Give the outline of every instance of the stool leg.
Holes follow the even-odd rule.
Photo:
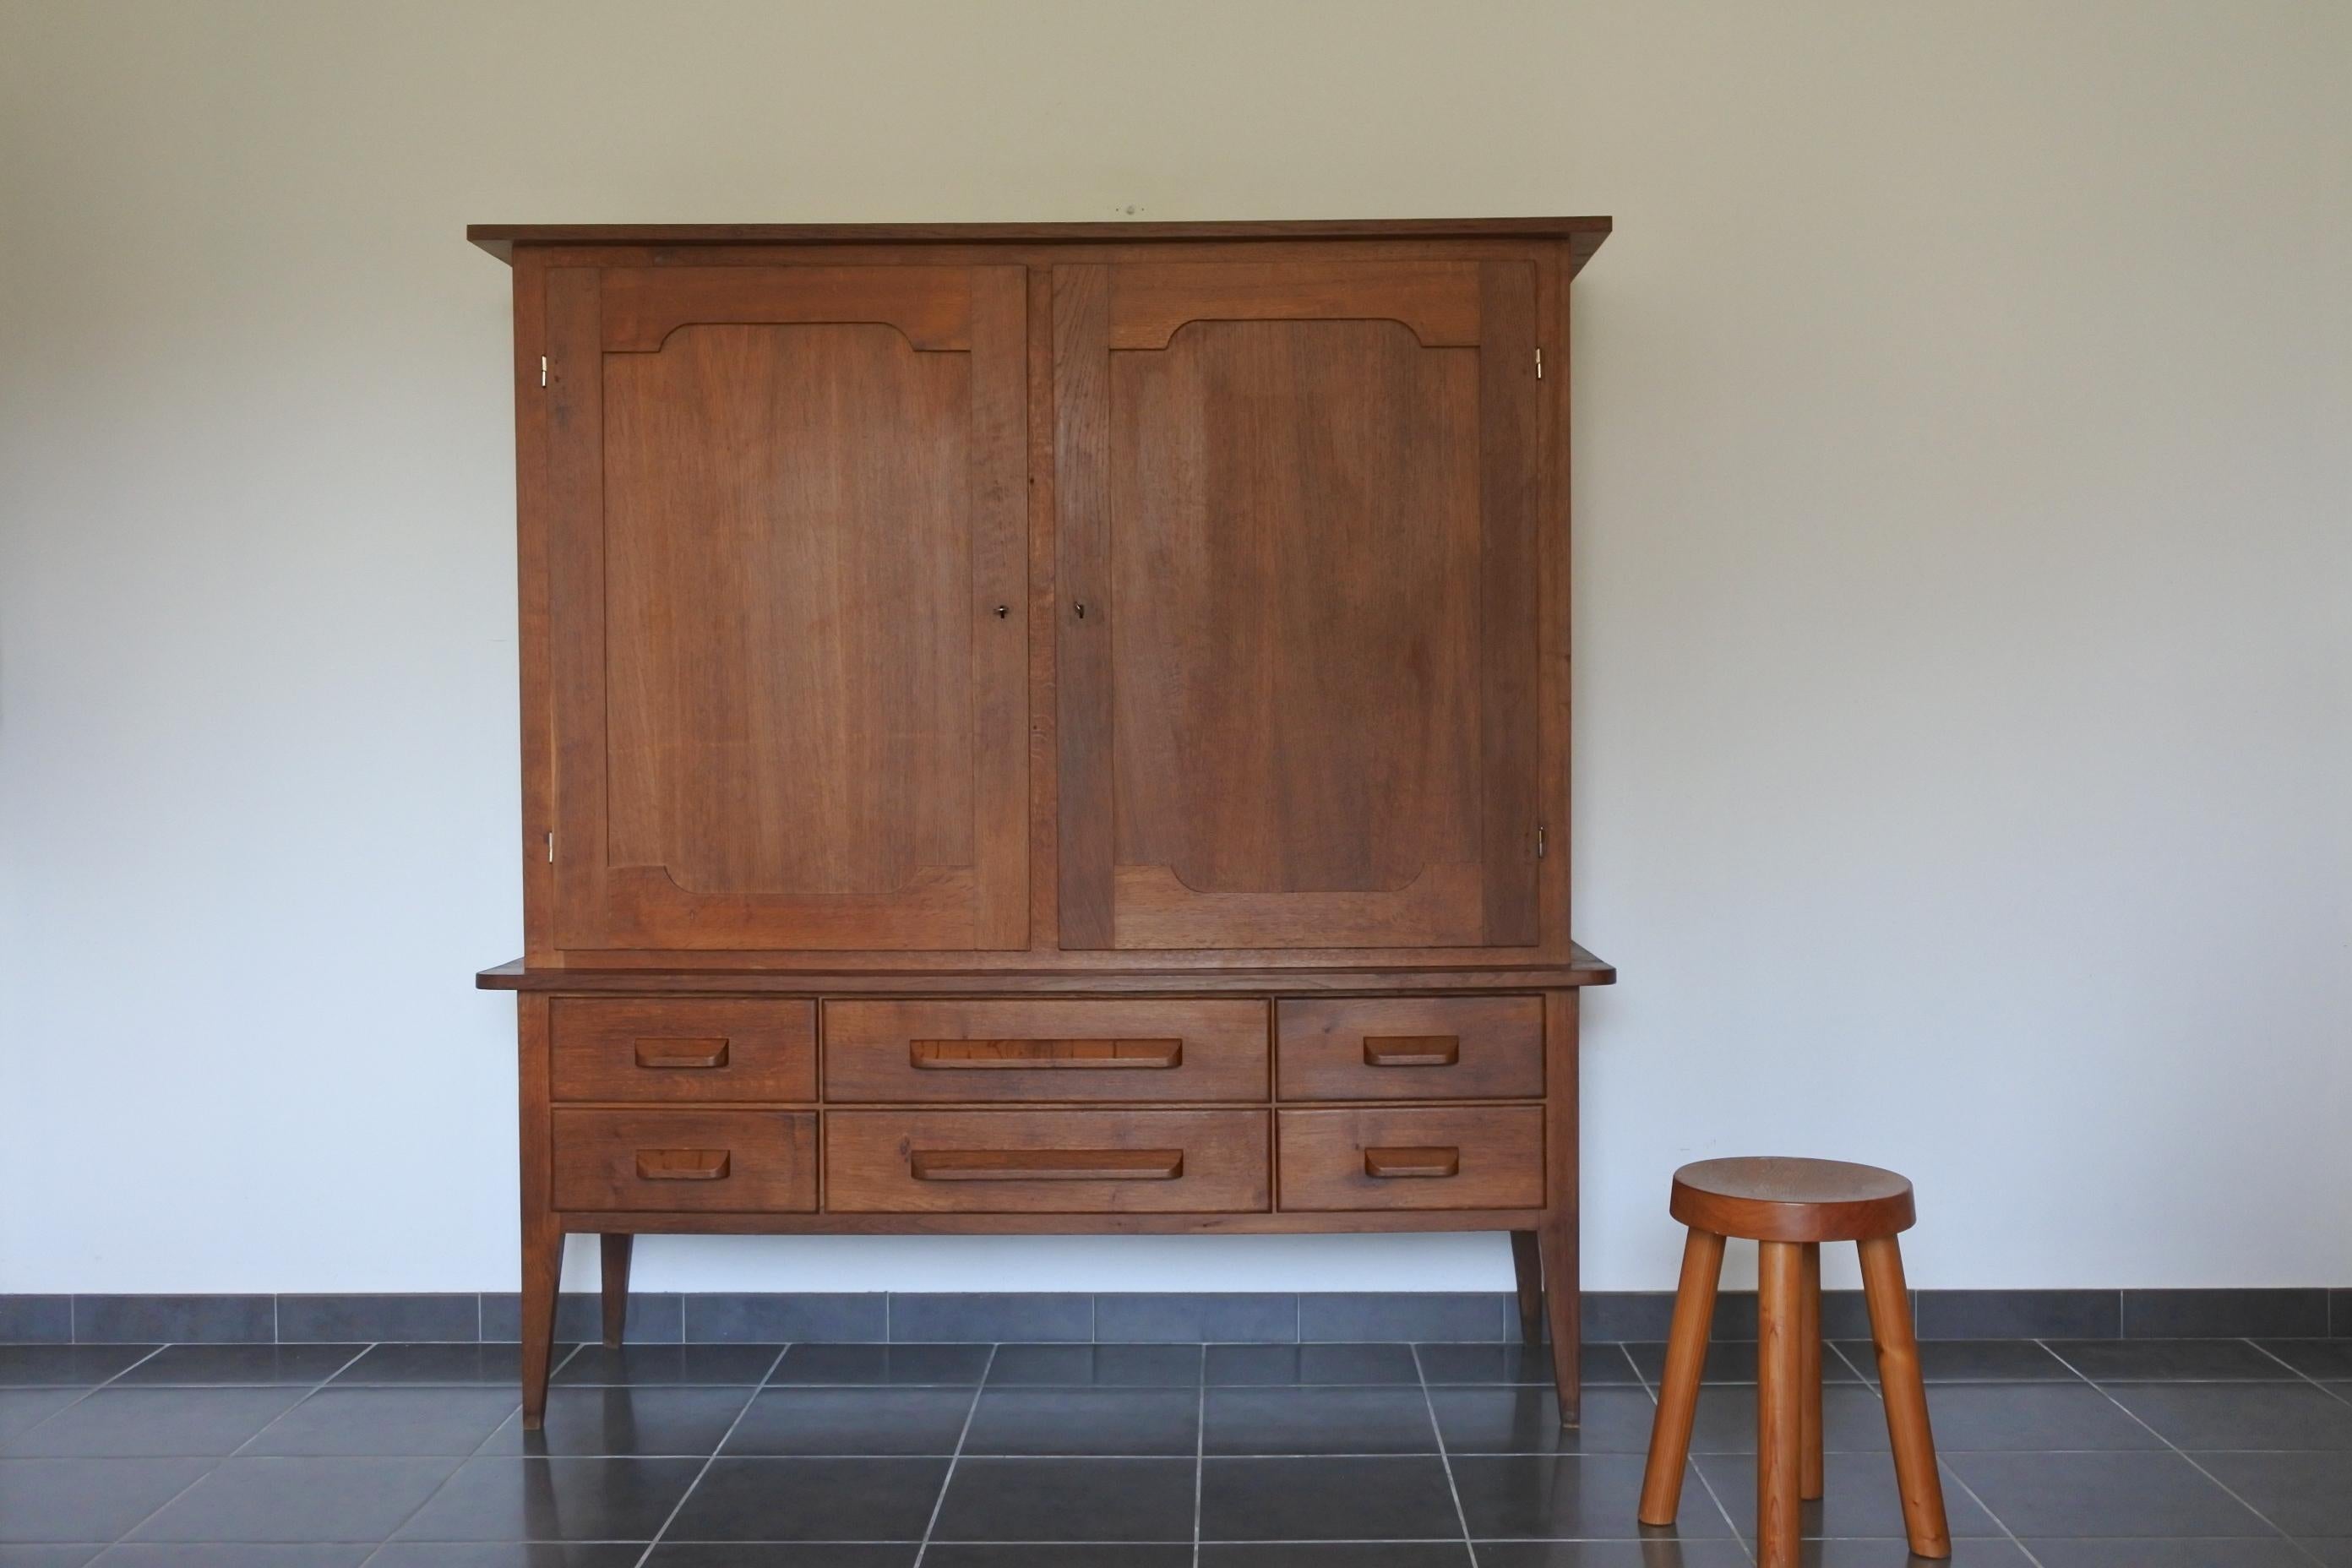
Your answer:
[[[1950,1556],[1949,1535],[1898,1243],[1893,1237],[1862,1240],[1859,1244],[1864,1280],[1910,1550],[1917,1556],[1940,1559]]]
[[[1688,1234],[1638,1515],[1641,1523],[1661,1527],[1675,1523],[1710,1331],[1725,1244],[1724,1237],[1693,1227]]]
[[[1801,1494],[1806,1500],[1818,1500],[1824,1494],[1822,1366],[1823,1351],[1821,1323],[1821,1255],[1819,1243],[1802,1245],[1800,1315],[1801,1466]]]
[[[1759,1246],[1759,1441],[1758,1446],[1758,1568],[1799,1568],[1801,1531],[1802,1382],[1803,1245],[1767,1241]]]

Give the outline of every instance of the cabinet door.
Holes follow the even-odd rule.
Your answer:
[[[1054,269],[1061,765],[1061,945],[1131,949],[1517,946],[1538,942],[1539,461],[1535,266],[1526,261],[1367,261],[1072,265]]]
[[[1026,945],[1025,282],[1018,267],[814,266],[551,268],[547,280],[550,642],[554,717],[556,945],[572,949],[783,950],[1018,948]]]

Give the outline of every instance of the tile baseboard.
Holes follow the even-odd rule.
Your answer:
[[[629,1339],[646,1343],[830,1342],[1283,1342],[1366,1340],[1506,1342],[1518,1336],[1515,1299],[1510,1292],[632,1293]],[[520,1334],[520,1302],[514,1292],[341,1294],[133,1295],[0,1294],[0,1343],[431,1342],[510,1342]],[[1922,1339],[2352,1338],[2352,1288],[2287,1289],[1915,1290],[1914,1314]],[[1654,1342],[1665,1339],[1674,1304],[1671,1291],[1586,1293],[1584,1336],[1593,1342]],[[1823,1328],[1832,1338],[1867,1338],[1867,1318],[1858,1291],[1826,1292]],[[1726,1292],[1719,1298],[1714,1337],[1726,1341],[1753,1340],[1757,1322],[1753,1292]],[[594,1339],[601,1316],[594,1295],[567,1293],[559,1303],[558,1335],[566,1341]]]

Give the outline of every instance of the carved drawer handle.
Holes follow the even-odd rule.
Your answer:
[[[1167,1150],[1026,1150],[919,1151],[909,1156],[914,1179],[924,1181],[1142,1181],[1180,1179],[1183,1171],[1183,1151]]]
[[[1457,1065],[1460,1054],[1458,1037],[1449,1036],[1365,1037],[1363,1042],[1363,1060],[1371,1067],[1439,1067]]]
[[[1426,1178],[1451,1178],[1459,1174],[1460,1159],[1458,1147],[1396,1147],[1366,1149],[1362,1159],[1366,1176],[1377,1179]]]
[[[718,1068],[728,1064],[730,1042],[729,1038],[640,1038],[635,1041],[635,1060],[640,1068]]]
[[[1071,1039],[959,1039],[915,1040],[910,1043],[912,1066],[924,1070],[1059,1069],[1166,1069],[1181,1065],[1181,1038],[1075,1038]]]
[[[730,1173],[730,1150],[671,1149],[667,1150],[639,1150],[635,1158],[638,1178],[647,1181],[714,1181],[726,1179]]]

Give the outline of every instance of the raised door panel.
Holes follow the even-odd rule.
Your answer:
[[[1022,948],[1027,942],[1026,666],[1025,581],[1025,281],[1020,268],[870,267],[557,268],[548,277],[551,627],[555,693],[557,945],[570,949],[780,950]]]
[[[1129,949],[1532,946],[1536,942],[1539,757],[1535,267],[1523,261],[1107,264],[1055,269],[1055,337],[1060,563],[1067,600],[1060,613],[1062,946]]]

